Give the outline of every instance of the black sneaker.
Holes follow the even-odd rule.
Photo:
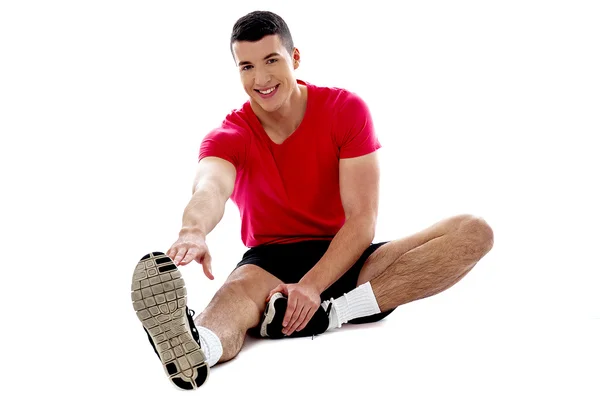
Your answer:
[[[321,334],[326,331],[329,325],[329,315],[332,303],[329,304],[327,311],[320,306],[306,326],[300,331],[294,331],[290,336],[285,336],[282,331],[283,327],[282,325],[287,307],[287,298],[280,293],[276,293],[270,299],[262,316],[259,324],[261,336],[267,338],[278,339],[286,337],[292,337],[290,338],[313,336]]]
[[[161,252],[152,252],[141,259],[135,269],[132,281],[131,296],[134,308],[148,336],[149,340],[162,363],[165,371],[173,383],[178,387],[185,390],[193,390],[202,385],[208,377],[209,371],[208,363],[200,344],[199,336],[192,317],[194,312],[186,307],[186,288],[180,272],[169,257]]]

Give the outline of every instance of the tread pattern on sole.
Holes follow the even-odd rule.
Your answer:
[[[131,290],[131,299],[138,318],[150,335],[163,365],[165,372],[176,386],[182,389],[189,390],[195,389],[202,385],[208,377],[209,371],[207,360],[202,350],[191,334],[186,311],[186,298],[187,294],[184,282],[180,272],[169,257],[160,252],[152,252],[141,259],[138,263],[133,274]]]

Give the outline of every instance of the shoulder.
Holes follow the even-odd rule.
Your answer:
[[[246,104],[240,108],[231,111],[223,120],[220,126],[214,128],[207,133],[202,140],[200,147],[199,160],[205,157],[212,156],[218,157],[226,160],[232,163],[237,168],[243,167],[245,161],[252,135],[251,119],[246,108]]]
[[[321,106],[331,109],[343,114],[354,113],[361,110],[364,111],[369,109],[364,99],[359,94],[347,89],[334,86],[324,86],[310,85],[312,90]]]
[[[229,141],[234,140],[240,140],[248,138],[251,130],[251,125],[247,108],[245,103],[242,107],[232,110],[223,120],[219,126],[211,129],[205,138],[225,140]]]

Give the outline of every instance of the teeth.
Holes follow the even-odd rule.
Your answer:
[[[260,90],[258,91],[262,94],[269,94],[274,91],[276,87],[274,87],[266,91],[260,91]]]

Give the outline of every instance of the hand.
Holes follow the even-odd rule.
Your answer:
[[[283,321],[283,328],[282,332],[286,335],[289,335],[296,331],[301,331],[311,319],[317,310],[321,303],[320,292],[313,286],[298,284],[281,284],[269,293],[266,301],[268,302],[273,294],[280,292],[284,294],[288,299],[288,304]]]
[[[212,272],[211,263],[212,259],[204,238],[202,235],[190,233],[180,234],[178,239],[167,252],[167,256],[169,256],[177,266],[188,264],[194,260],[203,266],[203,271],[208,278],[212,280],[214,279]]]

